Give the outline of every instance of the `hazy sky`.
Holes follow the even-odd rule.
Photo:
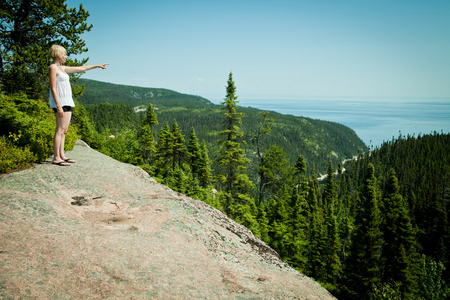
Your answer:
[[[140,1],[106,0],[68,0],[68,7],[78,7],[80,3],[90,12],[89,23],[93,24],[92,31],[83,35],[88,47],[89,64],[110,63],[108,70],[92,70],[83,77],[114,83],[171,89],[179,92],[199,95],[212,100],[223,99],[228,73],[232,70],[238,94],[241,98],[294,98],[298,96],[367,96],[450,97],[450,0],[276,0],[272,1],[234,0],[144,0]]]

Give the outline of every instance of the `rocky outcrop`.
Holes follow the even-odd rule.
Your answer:
[[[67,167],[52,165],[49,161],[27,170],[0,176],[0,298],[61,299],[306,299],[334,299],[331,295],[317,283],[288,266],[276,252],[246,229],[217,210],[202,202],[185,196],[159,184],[139,168],[116,161],[87,147],[78,145],[67,154],[77,162]]]

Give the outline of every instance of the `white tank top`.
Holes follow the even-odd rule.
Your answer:
[[[58,76],[56,76],[56,89],[61,106],[69,106],[73,107],[75,106],[74,102],[72,98],[72,93],[69,76],[68,74],[62,71],[57,67],[57,72]],[[49,97],[49,103],[51,108],[56,108],[56,104],[52,93],[50,88]]]

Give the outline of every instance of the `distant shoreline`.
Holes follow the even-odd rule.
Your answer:
[[[330,97],[304,97],[308,99],[279,100],[273,99],[246,99],[238,98],[240,107],[252,107],[264,110],[275,111],[279,113],[305,117],[340,123],[354,130],[367,146],[378,147],[384,142],[398,138],[401,132],[402,136],[412,135],[416,136],[436,132],[450,133],[450,97]]]

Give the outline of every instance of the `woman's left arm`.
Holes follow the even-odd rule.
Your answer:
[[[67,73],[74,73],[83,72],[98,68],[105,69],[108,64],[99,64],[101,65],[97,65],[79,66],[75,67],[69,66],[64,66],[64,71]]]

